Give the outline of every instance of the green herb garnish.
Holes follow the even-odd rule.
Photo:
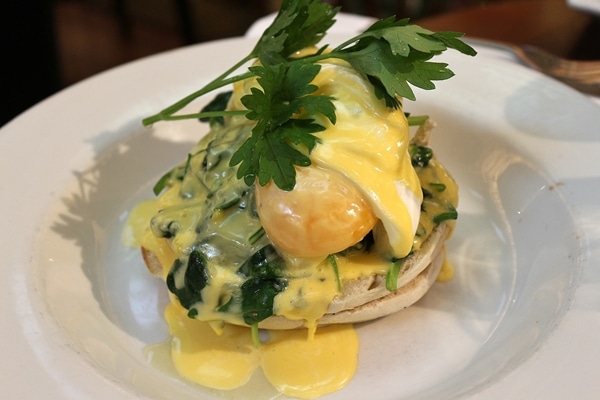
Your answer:
[[[233,93],[232,91],[226,91],[216,95],[215,98],[204,107],[202,108],[201,113],[205,116],[198,119],[202,122],[209,122],[210,125],[217,124],[224,125],[225,121],[223,115],[220,113],[225,110],[230,99]],[[213,112],[217,112],[215,116],[209,115]]]
[[[208,272],[206,266],[207,261],[203,254],[195,250],[190,253],[187,265],[182,263],[178,258],[175,262],[167,276],[166,281],[167,286],[170,291],[177,296],[182,306],[189,310],[193,315],[192,306],[196,303],[202,301],[202,297],[201,292],[207,284],[209,279]],[[179,274],[183,274],[183,279],[175,279]],[[182,286],[178,286],[178,282],[182,282]]]
[[[249,325],[257,324],[261,321],[273,315],[273,306],[275,296],[287,287],[287,280],[283,277],[284,261],[272,245],[267,245],[253,255],[238,269],[237,273],[248,279],[241,286],[241,303],[242,317],[245,323]]]
[[[339,270],[336,258],[336,256],[332,254],[331,253],[328,257],[329,262],[332,266],[336,280],[337,288],[338,292],[342,293],[343,289],[342,282],[339,274]]]
[[[436,192],[441,193],[445,191],[446,189],[446,185],[442,183],[436,183],[432,182],[428,184],[430,185],[429,186],[435,190]]]
[[[251,52],[241,60],[207,85],[157,114],[142,120],[145,126],[159,121],[192,118],[217,118],[226,116],[243,115],[257,122],[250,138],[235,152],[230,165],[239,165],[237,177],[252,185],[256,180],[263,186],[271,180],[281,189],[292,190],[295,184],[295,166],[310,166],[309,153],[318,142],[317,133],[325,128],[310,117],[319,114],[324,115],[331,123],[335,123],[335,108],[331,97],[313,95],[318,88],[310,83],[320,69],[318,62],[329,59],[343,59],[374,86],[377,96],[385,101],[387,106],[397,108],[401,105],[399,97],[415,100],[415,96],[410,85],[427,90],[436,88],[433,81],[448,79],[454,75],[445,63],[430,62],[431,58],[450,48],[471,56],[476,54],[475,50],[460,40],[461,32],[432,32],[418,26],[409,24],[409,20],[392,17],[376,22],[364,32],[327,51],[322,47],[314,54],[299,58],[291,57],[295,52],[317,44],[333,24],[338,10],[326,3],[314,0],[284,0],[280,10],[271,26],[267,28]],[[243,97],[242,102],[247,110],[206,111],[194,114],[179,115],[175,114],[197,98],[222,87],[252,77],[258,77],[259,88],[254,88],[251,94]],[[261,64],[235,75],[242,66],[251,60],[259,60]]]
[[[391,292],[397,291],[397,283],[400,273],[400,271],[404,263],[405,259],[399,259],[393,261],[392,265],[386,275],[386,289]]]
[[[409,147],[409,152],[411,159],[411,163],[413,167],[420,167],[424,168],[428,165],[433,156],[433,152],[430,147],[418,145],[411,143]]]
[[[436,224],[439,224],[444,221],[451,220],[456,220],[458,217],[458,213],[454,206],[452,204],[448,204],[447,206],[448,210],[447,211],[434,216],[432,221]]]

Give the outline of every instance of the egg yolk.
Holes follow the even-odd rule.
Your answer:
[[[369,205],[355,186],[337,173],[313,166],[296,169],[296,185],[292,191],[283,191],[271,182],[264,186],[257,185],[256,189],[258,213],[264,230],[276,247],[289,255],[297,257],[321,257],[341,251],[359,242],[374,226],[377,220]]]

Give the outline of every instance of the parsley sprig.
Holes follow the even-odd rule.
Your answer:
[[[304,111],[309,115],[324,114],[334,125],[336,121],[335,110],[331,97],[311,95],[319,88],[311,83],[320,70],[320,65],[309,63],[280,63],[269,67],[261,66],[251,67],[250,71],[258,76],[258,82],[262,89],[252,88],[251,95],[244,96],[241,100],[243,104],[249,111],[246,117],[257,122],[252,131],[252,136],[233,154],[230,165],[240,164],[237,173],[238,178],[244,178],[246,184],[251,185],[257,177],[259,184],[265,185],[272,179],[282,190],[292,190],[295,185],[295,172],[294,165],[307,166],[311,163],[309,157],[298,146],[302,145],[309,153],[317,143],[318,139],[314,134],[326,128],[309,118],[297,118],[293,116]]]
[[[334,98],[315,94],[319,88],[311,82],[321,69],[319,62],[329,59],[340,59],[345,61],[374,86],[376,95],[385,101],[388,107],[400,108],[400,96],[414,101],[415,95],[410,85],[427,90],[435,88],[434,81],[449,79],[454,75],[445,63],[429,61],[449,48],[471,56],[476,54],[475,50],[460,40],[461,32],[433,32],[416,25],[409,24],[409,20],[392,17],[376,22],[364,32],[327,51],[327,46],[321,47],[314,54],[299,58],[292,55],[298,51],[316,45],[335,21],[335,16],[339,9],[317,0],[284,0],[280,10],[273,22],[264,32],[251,52],[236,64],[202,88],[156,114],[143,120],[145,126],[164,120],[242,115],[256,123],[249,138],[234,154],[230,162],[232,166],[239,165],[237,175],[250,185],[256,181],[263,186],[271,180],[283,190],[292,190],[295,185],[295,167],[310,166],[309,153],[318,142],[317,133],[326,128],[313,118],[319,113],[335,125],[336,120]],[[210,111],[191,114],[175,114],[197,98],[232,83],[257,76],[258,86],[240,100],[247,110]],[[241,67],[252,60],[259,60],[258,64],[238,73]]]
[[[281,62],[285,63],[289,56],[298,51],[316,44],[323,38],[326,32],[333,24],[339,8],[332,8],[329,4],[313,0],[284,0],[278,13],[272,24],[265,30],[251,52],[227,70],[200,89],[192,93],[156,114],[148,117],[142,121],[145,126],[161,121],[196,118],[204,117],[201,113],[196,114],[174,115],[179,111],[198,98],[227,85],[253,77],[252,72],[248,71],[234,75],[244,65],[253,60],[258,59],[266,65],[275,65]],[[232,111],[221,113],[225,115],[240,114]]]

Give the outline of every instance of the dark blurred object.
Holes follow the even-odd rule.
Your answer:
[[[436,31],[447,30],[457,30],[465,33],[469,36],[501,41],[522,45],[534,45],[558,56],[575,59],[600,60],[600,18],[596,15],[577,10],[568,6],[566,0],[508,0],[510,1],[492,2],[483,6],[468,8],[420,19],[414,22],[426,28]]]
[[[114,66],[157,53],[195,43],[242,35],[255,20],[271,12],[270,2],[266,0],[68,0],[56,0],[56,26],[62,79],[66,86]]]
[[[562,57],[588,60],[600,59],[600,17],[569,7],[566,0],[397,0],[328,0],[330,4],[341,6],[344,12],[367,15],[378,18],[384,18],[393,14],[400,18],[411,18],[412,22],[435,31],[452,30],[466,33],[469,36],[520,44],[532,44]]]
[[[402,18],[409,17],[413,22],[435,31],[450,30],[464,32],[469,36],[520,44],[529,44],[537,46],[562,57],[580,59],[600,59],[600,17],[568,7],[567,0],[450,0],[446,1],[428,0],[328,0],[330,4],[341,6],[343,11],[383,18],[392,15]]]
[[[60,89],[115,66],[143,57],[189,44],[242,35],[254,20],[277,9],[279,0],[1,0],[3,65],[2,86],[4,97],[0,123],[3,124],[19,113]],[[395,14],[399,17],[410,17],[412,21],[432,30],[452,30],[464,32],[469,36],[522,44],[532,44],[563,57],[586,59],[600,59],[600,22],[597,16],[569,8],[566,0],[329,0],[332,4],[341,5],[344,12],[363,14],[380,18]]]
[[[2,22],[0,30],[0,37],[3,63],[1,83],[1,90],[3,98],[0,119],[0,125],[3,125],[23,111],[52,94],[61,88],[53,20],[54,10],[52,0],[2,0],[0,7],[2,11]]]
[[[384,18],[395,14],[399,18],[409,18],[413,19],[425,17],[458,10],[471,7],[482,6],[502,1],[504,0],[447,0],[443,1],[437,0],[328,0],[327,2],[336,6],[341,6],[344,12],[366,15],[378,18]]]
[[[185,44],[191,44],[218,38],[242,35],[252,22],[271,11],[270,0],[170,0],[165,2],[173,19]],[[131,36],[131,28],[140,15],[139,5],[144,3],[139,0],[110,0],[110,6],[118,19],[121,31],[127,38]]]

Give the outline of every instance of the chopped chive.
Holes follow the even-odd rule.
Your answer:
[[[259,229],[250,236],[248,240],[251,245],[255,244],[258,240],[264,236],[265,232],[263,227],[260,227]]]
[[[386,276],[386,289],[391,292],[397,291],[397,283],[399,275],[400,270],[404,262],[404,259],[399,259],[401,260],[394,261],[391,267]]]
[[[228,199],[219,205],[215,207],[215,210],[224,210],[229,208],[233,206],[238,203],[241,198],[237,193],[234,193],[231,198]]]
[[[458,214],[456,209],[450,203],[448,206],[449,210],[446,212],[437,215],[433,217],[433,223],[438,224],[444,221],[449,220],[455,220],[458,218]]]
[[[169,171],[160,178],[154,186],[153,188],[153,192],[157,197],[160,193],[165,187],[171,176],[172,171]]]
[[[439,193],[444,192],[446,189],[446,185],[442,183],[430,183],[429,185],[436,191]]]
[[[339,271],[335,255],[331,254],[328,257],[329,261],[331,264],[333,268],[336,279],[337,284],[337,288],[340,293],[342,292],[342,285],[339,273]]]
[[[191,153],[188,153],[186,163],[184,170],[184,176],[186,175],[189,170],[191,162],[191,160],[193,156]]]
[[[251,325],[251,328],[252,342],[255,348],[259,348],[261,344],[260,343],[259,332],[258,323],[255,323]]]
[[[407,119],[409,126],[420,126],[424,124],[429,118],[429,116],[425,115],[421,115],[423,116],[407,116]]]

